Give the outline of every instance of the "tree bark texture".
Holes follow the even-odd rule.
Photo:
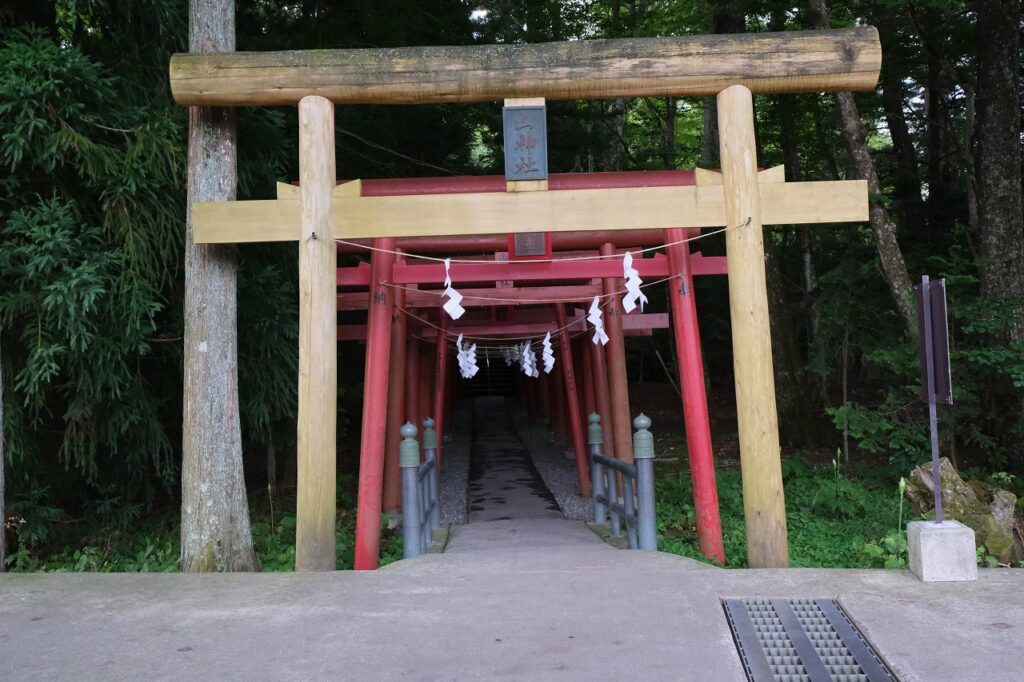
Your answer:
[[[870,202],[869,221],[879,256],[882,273],[890,291],[897,312],[908,336],[917,337],[916,314],[913,291],[904,259],[896,238],[895,229],[886,209],[880,200],[881,190],[874,163],[869,153],[858,110],[851,92],[836,92],[834,96],[840,117],[840,125],[856,177],[867,181]],[[828,14],[825,0],[811,0],[811,26],[821,30],[829,28]]]
[[[976,164],[978,180],[978,214],[981,263],[980,278],[982,294],[987,298],[998,300],[1024,298],[1024,205],[1022,201],[1020,98],[1018,90],[1021,72],[1019,34],[1021,15],[1021,0],[984,0],[975,3],[978,18],[979,68],[977,97]],[[1018,314],[1011,333],[1014,340],[1024,340],[1024,316]]]
[[[875,17],[879,30],[883,53],[883,64],[881,72],[881,97],[887,125],[892,139],[893,151],[897,166],[894,201],[898,214],[900,227],[917,233],[921,228],[915,228],[916,223],[923,222],[924,214],[918,156],[910,132],[903,106],[906,96],[903,77],[908,71],[899,34],[893,27],[894,18],[891,9],[883,7],[878,9]]]
[[[719,151],[717,101],[715,96],[703,97],[703,129],[698,166],[704,168],[716,168],[719,164]],[[745,14],[742,4],[737,0],[726,0],[721,2],[713,2],[711,32],[715,34],[737,34],[746,32]]]
[[[0,345],[0,573],[5,572],[6,562],[6,518],[5,495],[5,436],[3,416],[3,364],[2,345]],[[2,328],[0,328],[0,337],[2,337]],[[2,344],[2,338],[0,338],[0,344]]]
[[[235,200],[237,179],[237,136],[233,110],[191,106],[189,113],[188,180],[188,211],[185,250],[184,408],[182,485],[181,564],[183,572],[246,571],[258,569],[252,543],[243,469],[239,414],[237,350],[236,247],[229,245],[197,245],[193,243],[192,204],[197,201]],[[234,0],[190,0],[190,49],[194,52],[233,51],[235,43]]]

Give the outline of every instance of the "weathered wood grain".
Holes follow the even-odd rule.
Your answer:
[[[872,26],[839,30],[600,40],[518,45],[494,45],[200,54],[182,53],[170,58],[170,78],[173,97],[181,105],[228,106],[292,105],[308,94],[347,104],[412,104],[497,101],[505,98],[590,99],[653,96],[700,96],[716,94],[731,85],[741,84],[758,94],[834,91],[861,91],[874,89],[880,69],[881,51],[877,32]]]
[[[779,183],[758,184],[752,93],[741,85],[720,92],[717,99],[722,173],[726,219],[732,225],[743,225],[726,233],[730,314],[732,325],[733,355],[748,564],[751,568],[776,568],[789,566],[788,545],[770,334],[762,224],[762,201],[765,189]]]
[[[296,236],[299,240],[299,351],[297,455],[296,571],[329,571],[335,568],[337,365],[335,287],[337,254],[333,240],[332,213],[332,192],[335,186],[334,108],[331,102],[312,95],[299,103],[300,199],[291,203],[298,218]]]

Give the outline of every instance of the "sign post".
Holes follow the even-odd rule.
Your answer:
[[[923,275],[921,284],[917,289],[917,305],[919,332],[919,348],[922,374],[923,398],[928,402],[934,496],[936,515],[935,524],[943,523],[943,514],[937,426],[937,403],[952,405],[951,380],[945,286],[944,280],[930,282],[928,275]]]

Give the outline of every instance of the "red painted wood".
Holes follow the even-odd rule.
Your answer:
[[[606,456],[615,457],[615,452],[614,428],[612,416],[612,405],[609,391],[605,352],[605,347],[600,344],[592,344],[588,334],[588,346],[591,364],[591,372],[594,382],[597,410],[601,420],[603,443],[603,451]]]
[[[594,384],[590,365],[589,352],[586,345],[590,341],[586,339],[577,340],[576,366],[578,369],[578,375],[582,377],[582,422],[585,429],[589,415],[597,410],[595,399]]]
[[[422,421],[424,417],[420,412],[419,405],[420,355],[419,341],[406,335],[406,339],[405,408],[405,418],[417,425],[418,429],[422,430]],[[411,312],[416,313],[413,308]]]
[[[368,325],[369,335],[367,346],[364,380],[363,412],[361,435],[354,566],[356,570],[371,570],[377,568],[379,561],[380,527],[384,465],[384,431],[386,427],[389,362],[391,334],[392,290],[378,283],[390,280],[395,257],[392,253],[374,252],[371,268],[373,272],[371,289],[375,303],[370,309]],[[394,240],[389,238],[375,240],[375,245],[383,249],[394,249]]]
[[[418,384],[418,399],[420,422],[422,429],[422,420],[429,416],[433,419],[433,392],[436,355],[431,345],[423,342],[420,346],[420,374]]]
[[[618,257],[604,260],[574,261],[565,260],[546,263],[514,262],[476,263],[452,263],[449,272],[457,289],[462,290],[461,285],[506,280],[556,282],[622,276],[622,262]],[[403,264],[395,267],[394,282],[401,285],[424,284],[442,285],[445,279],[444,264],[432,263],[424,265]],[[667,258],[660,253],[651,257],[634,259],[634,266],[646,281],[667,277],[670,271]],[[692,275],[712,275],[727,274],[726,257],[706,257],[694,253],[691,259]],[[338,268],[337,283],[339,287],[366,287],[369,282],[369,270],[364,266]],[[477,302],[476,305],[491,305],[491,302]],[[504,290],[492,295],[505,296]],[[524,293],[523,298],[531,297]]]
[[[399,430],[405,422],[405,382],[403,378],[407,372],[406,363],[406,345],[407,331],[406,316],[403,310],[405,306],[405,290],[392,290],[393,304],[390,322],[391,339],[390,344],[389,375],[395,378],[388,384],[387,415],[387,423],[385,435],[385,462],[383,492],[383,510],[390,514],[399,512],[401,508],[401,474],[399,464],[399,444],[401,440]]]
[[[566,416],[577,468],[580,495],[589,499],[591,493],[587,452],[583,429],[583,418],[580,412],[580,400],[574,362],[574,354],[568,331],[564,329],[559,333],[560,352],[556,357],[556,361],[561,367],[564,386]],[[564,305],[555,305],[556,311],[556,321],[559,328],[565,327],[566,321]]]
[[[638,229],[636,230],[619,230],[564,232],[552,233],[552,248],[554,252],[578,249],[595,249],[603,243],[612,242],[623,248],[641,248],[661,244],[663,229]],[[420,254],[444,254],[449,255],[490,253],[507,248],[507,237],[503,235],[465,235],[467,236],[411,237],[397,239],[398,246],[406,252]],[[368,240],[360,239],[347,244],[338,244],[339,253],[365,254],[368,250],[362,245],[369,244]]]
[[[478,288],[457,288],[464,297],[462,304],[465,308],[482,307],[504,307],[526,305],[557,300],[565,302],[588,302],[601,293],[600,286],[589,285],[557,285],[549,286]],[[441,307],[447,299],[440,295],[441,289],[419,290],[402,290],[406,293],[406,307],[433,309]],[[341,292],[337,296],[338,311],[361,310],[367,309],[369,297],[366,291]],[[491,321],[496,321],[494,314]]]
[[[604,309],[604,323],[609,342],[605,347],[609,389],[612,406],[611,419],[614,424],[615,444],[615,456],[626,463],[633,463],[631,420],[633,415],[630,410],[623,329],[623,319],[625,315],[621,306],[621,297],[613,293],[623,290],[622,267],[618,271],[619,277],[608,277],[603,280],[604,291],[607,296]],[[601,247],[601,254],[614,253],[614,245],[606,244]]]
[[[436,345],[435,376],[433,403],[433,417],[436,423],[435,429],[437,434],[436,465],[440,472],[443,446],[443,436],[446,416],[445,391],[448,381],[448,340],[443,332],[437,335]],[[442,311],[440,317],[440,326],[443,331],[447,329],[449,318],[447,314]]]
[[[709,420],[692,275],[689,268],[689,252],[686,243],[669,247],[668,252],[673,271],[683,276],[673,282],[669,289],[678,366],[683,395],[683,408],[689,461],[692,479],[697,530],[701,554],[724,563],[725,559]],[[681,240],[687,231],[680,229],[666,230],[666,242]]]

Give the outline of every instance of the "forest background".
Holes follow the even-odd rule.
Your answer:
[[[794,30],[872,24],[880,33],[884,61],[878,89],[864,94],[757,96],[760,166],[785,164],[788,180],[869,178],[873,218],[868,224],[772,229],[766,232],[767,264],[780,422],[788,460],[817,471],[816,451],[840,452],[825,478],[838,477],[841,466],[888,487],[928,456],[926,413],[920,402],[911,283],[924,274],[947,278],[955,406],[940,411],[941,447],[963,473],[1021,491],[1024,456],[1024,216],[1021,180],[1021,1],[865,0],[826,7],[824,2],[665,0],[386,0],[238,0],[237,50],[259,50],[535,42],[600,38]],[[181,488],[184,255],[187,111],[171,101],[167,72],[169,56],[188,49],[189,3],[154,0],[10,0],[0,4],[0,457],[11,567],[150,570],[176,567]],[[297,279],[295,245],[253,245],[238,250],[238,353],[243,451],[257,550],[264,568],[287,568],[291,560],[289,484],[294,482],[297,340]],[[645,99],[549,103],[550,169],[555,172],[717,167],[714,99]],[[338,176],[357,178],[501,173],[500,107],[490,105],[337,108]],[[238,198],[272,197],[275,182],[297,178],[297,120],[293,109],[238,110]],[[361,350],[341,352],[339,566],[345,566],[361,391]],[[701,281],[698,298],[713,405],[729,405],[733,377],[725,287]],[[673,358],[669,333],[629,346],[631,381],[663,381],[666,373],[644,354]],[[724,244],[707,239],[704,253],[723,253]]]

